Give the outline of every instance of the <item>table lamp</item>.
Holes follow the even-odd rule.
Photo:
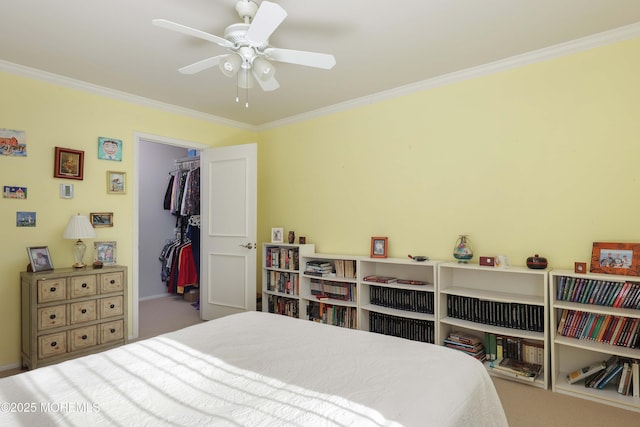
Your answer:
[[[79,214],[77,215],[72,215],[67,224],[63,234],[63,238],[68,239],[77,239],[77,240],[74,246],[74,255],[75,261],[74,268],[82,268],[86,266],[83,262],[83,258],[86,250],[86,244],[80,239],[87,238],[92,238],[96,236],[95,231],[90,222],[87,216],[83,216]]]

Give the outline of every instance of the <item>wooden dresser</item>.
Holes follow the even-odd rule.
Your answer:
[[[94,269],[90,266],[82,269],[67,268],[38,272],[21,272],[21,350],[22,366],[31,369],[57,363],[61,361],[97,352],[124,344],[127,339],[127,266],[106,266],[100,269]]]

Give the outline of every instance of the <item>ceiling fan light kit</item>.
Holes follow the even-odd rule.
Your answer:
[[[284,20],[288,14],[281,6],[265,0],[258,5],[254,0],[239,0],[236,4],[236,10],[243,22],[230,25],[225,29],[224,38],[163,19],[152,19],[153,25],[209,41],[227,49],[231,53],[214,56],[180,68],[179,72],[186,74],[194,74],[213,67],[218,66],[223,75],[236,78],[238,88],[249,89],[255,79],[264,91],[272,91],[278,88],[279,84],[275,78],[275,68],[268,60],[325,69],[331,69],[335,64],[335,58],[329,54],[276,48],[269,45],[269,37]],[[248,107],[248,93],[247,91],[245,106]],[[239,103],[239,95],[235,100]]]

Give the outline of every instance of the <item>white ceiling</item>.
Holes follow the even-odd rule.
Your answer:
[[[474,67],[629,25],[636,31],[640,18],[640,0],[273,0],[289,13],[269,40],[274,47],[330,53],[335,56],[337,64],[332,70],[325,70],[275,62],[280,89],[265,93],[257,86],[249,91],[249,108],[235,102],[236,90],[235,79],[223,76],[217,67],[192,75],[181,75],[176,69],[226,51],[212,43],[153,26],[151,19],[163,18],[221,36],[227,26],[241,21],[234,9],[236,0],[0,0],[0,59],[4,68],[14,64],[115,90],[253,126],[258,126]]]

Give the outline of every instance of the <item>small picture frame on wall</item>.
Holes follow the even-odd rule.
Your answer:
[[[111,171],[107,171],[107,193],[114,194],[126,194],[126,172]]]
[[[595,273],[635,276],[640,276],[640,244],[636,243],[622,243],[600,242],[594,242],[593,244],[590,268],[590,272]]]
[[[98,139],[98,158],[103,160],[122,161],[122,141],[117,139],[100,137]]]
[[[90,213],[90,222],[94,228],[109,227],[113,227],[113,212],[102,212],[100,213]]]
[[[276,227],[271,229],[271,243],[283,243],[283,241],[284,229],[280,227]]]
[[[117,261],[116,251],[117,247],[117,243],[114,241],[95,241],[94,244],[94,261],[99,261],[103,263],[103,265],[115,265]]]
[[[42,271],[53,270],[53,265],[49,250],[47,246],[39,246],[35,247],[28,247],[27,250],[29,256],[31,269],[34,272],[38,272]]]
[[[59,147],[55,147],[54,170],[54,177],[57,178],[73,179],[78,180],[83,180],[84,156],[84,151],[70,149]]]
[[[388,250],[388,237],[371,237],[371,243],[370,258],[387,258]]]

